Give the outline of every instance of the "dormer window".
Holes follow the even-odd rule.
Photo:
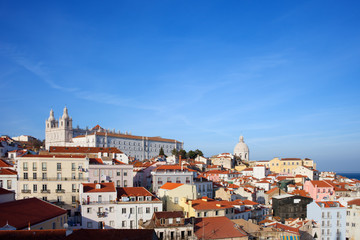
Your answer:
[[[152,197],[150,196],[146,196],[146,201],[151,201],[152,199]]]
[[[136,201],[136,197],[130,197],[130,201],[133,201],[131,202]]]
[[[163,218],[160,219],[160,224],[163,225],[165,224],[165,219]]]
[[[100,184],[96,184],[95,188],[97,189],[101,189],[101,185]]]
[[[138,201],[144,201],[144,197],[143,196],[139,196],[138,199]]]

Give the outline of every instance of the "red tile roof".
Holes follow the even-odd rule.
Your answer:
[[[0,169],[0,175],[17,175],[17,172],[11,169]]]
[[[10,191],[6,189],[2,188],[0,188],[0,195],[5,194],[16,194],[12,191]],[[2,227],[1,225],[0,227]]]
[[[332,185],[325,181],[321,180],[312,180],[314,181],[310,181],[313,186],[322,187],[320,188],[329,187],[333,187]]]
[[[66,230],[64,229],[59,229],[55,230],[51,229],[53,230],[15,230],[17,231],[11,230],[4,230],[0,231],[0,239],[5,240],[57,240],[61,240],[65,239],[66,235]]]
[[[66,240],[96,240],[100,239],[113,240],[120,240],[118,239],[126,240],[135,240],[142,239],[146,240],[157,239],[155,231],[152,229],[78,229],[80,230],[75,230],[73,233],[66,237]]]
[[[74,155],[66,154],[68,155],[58,154],[42,154],[36,155],[28,154],[23,156],[25,158],[84,158],[87,156],[85,155]]]
[[[30,226],[43,222],[52,218],[67,214],[66,210],[36,198],[29,198],[20,200],[8,202],[0,204],[0,226],[4,226],[7,223],[17,229],[22,229],[27,228],[30,222]]]
[[[0,160],[0,168],[9,167],[14,167],[5,161],[1,159]]]
[[[107,183],[82,183],[83,187],[83,192],[89,193],[96,192],[116,192],[115,186],[113,182],[109,182]],[[96,186],[98,186],[101,188],[96,188]]]
[[[102,164],[100,165],[104,164],[102,160],[100,159],[102,158],[89,158],[89,164]]]
[[[197,238],[202,239],[228,239],[245,237],[248,235],[244,231],[236,227],[234,223],[227,217],[207,217],[205,218],[196,218],[195,221],[194,231]]]
[[[183,211],[165,211],[161,212],[154,212],[154,214],[157,219],[164,218],[184,218],[184,214]]]
[[[183,185],[185,184],[177,183],[172,183],[168,182],[164,184],[159,188],[162,189],[171,190]]]
[[[271,224],[267,225],[277,229],[291,233],[298,235],[300,235],[299,230],[298,228],[294,228],[280,223],[273,223],[275,224]]]
[[[311,198],[311,197],[308,192],[307,192],[304,190],[295,189],[295,190],[288,194],[298,195],[304,197]]]
[[[122,197],[140,196],[152,196],[152,201],[161,201],[143,187],[125,187],[121,188],[117,188],[117,197],[120,201]]]
[[[360,206],[360,199],[353,199],[355,200],[348,201],[348,206],[353,205],[355,205]]]
[[[341,202],[335,201],[317,201],[319,202],[315,202],[320,206],[322,205],[320,204],[324,204],[325,209],[326,208],[339,207],[345,207],[339,203]]]

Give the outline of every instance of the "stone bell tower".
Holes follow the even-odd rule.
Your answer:
[[[45,148],[48,150],[50,146],[66,146],[67,144],[68,143],[72,141],[72,137],[73,133],[72,128],[72,119],[69,117],[67,107],[65,107],[63,111],[63,115],[58,119],[60,120],[56,120],[54,116],[54,111],[51,109],[49,118],[44,122],[46,123],[45,130]]]

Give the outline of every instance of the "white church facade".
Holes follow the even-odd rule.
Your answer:
[[[183,149],[183,142],[172,139],[167,139],[159,137],[148,137],[131,135],[130,133],[122,133],[119,131],[104,129],[98,125],[91,129],[72,128],[72,118],[69,117],[67,108],[65,107],[63,111],[63,115],[57,120],[55,119],[53,110],[50,111],[50,115],[45,124],[45,146],[47,150],[51,146],[70,146],[93,147],[116,147],[130,157],[140,160],[149,159],[158,156],[161,147],[163,148],[165,155],[171,155],[171,153],[174,148],[178,150]]]
[[[244,137],[242,136],[240,136],[239,141],[236,145],[234,149],[234,155],[239,157],[241,160],[245,161],[249,161],[249,149],[247,145],[244,141]]]

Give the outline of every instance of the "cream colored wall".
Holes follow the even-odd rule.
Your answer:
[[[197,190],[195,185],[184,184],[184,185],[178,187],[174,189],[165,191],[162,189],[159,190],[159,195],[163,200],[164,203],[166,198],[166,206],[165,206],[167,211],[182,211],[184,207],[180,205],[181,199],[184,198],[191,200],[199,198],[198,197],[198,195]],[[174,203],[176,196],[178,199],[178,204]]]
[[[300,166],[304,166],[304,165],[313,167],[315,165],[314,164],[313,160],[304,160],[306,159],[300,160],[290,160],[282,161],[278,158],[273,158],[275,159],[270,160],[269,164],[270,170],[271,172],[278,173],[287,173],[292,174],[295,169]]]
[[[18,199],[21,199],[29,197],[36,197],[41,199],[46,196],[48,201],[57,201],[57,196],[61,196],[64,203],[70,205],[77,205],[72,203],[72,196],[75,196],[77,201],[79,198],[79,194],[77,190],[74,193],[72,189],[72,184],[76,184],[76,189],[79,189],[79,185],[83,182],[87,182],[88,172],[82,172],[83,178],[79,180],[79,166],[80,164],[84,170],[88,169],[88,160],[85,158],[19,158],[18,172],[19,176],[18,189]],[[57,193],[56,191],[58,183],[62,185],[62,189],[65,190],[65,193]],[[47,188],[51,193],[43,193],[41,192],[43,184],[47,184]],[[28,193],[22,193],[24,184],[28,184],[28,189],[32,192]],[[42,164],[44,161],[47,165],[47,171],[42,171]],[[23,162],[27,162],[28,166],[27,172],[23,168]],[[47,179],[42,180],[42,173],[47,172]],[[37,192],[33,193],[33,185],[37,183]],[[61,171],[57,171],[57,163],[61,163]],[[57,180],[57,172],[61,173],[61,180]],[[28,173],[28,179],[23,179],[25,171]],[[33,170],[33,163],[37,163],[37,170]],[[37,172],[37,179],[33,180],[33,173]],[[75,163],[75,171],[72,170],[72,163]],[[76,179],[72,179],[72,173],[75,173]]]

